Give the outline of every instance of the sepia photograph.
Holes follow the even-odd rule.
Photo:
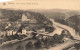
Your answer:
[[[80,50],[80,0],[13,0],[9,1],[5,0],[7,1],[0,1],[0,50]]]

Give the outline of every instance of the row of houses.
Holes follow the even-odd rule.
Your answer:
[[[6,36],[15,35],[17,31],[12,30],[9,30],[5,31],[0,31],[0,36],[5,36],[8,35]],[[19,32],[16,34],[21,35],[25,35],[30,34],[35,31],[29,31],[25,29],[22,29],[22,32]],[[41,29],[36,31],[36,33],[42,34],[47,33],[47,31],[46,33],[44,28]]]

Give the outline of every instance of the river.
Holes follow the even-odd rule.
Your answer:
[[[73,37],[74,39],[79,40],[80,40],[80,36],[76,34],[75,30],[74,29],[70,27],[59,23],[54,21],[53,19],[49,19],[53,22],[53,25],[55,25],[61,28],[68,30]]]

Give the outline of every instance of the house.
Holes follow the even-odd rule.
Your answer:
[[[27,32],[26,29],[22,29],[22,34],[26,35]]]

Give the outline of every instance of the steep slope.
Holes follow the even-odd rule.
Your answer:
[[[16,26],[17,24],[16,22],[23,23],[21,22],[22,19],[21,19],[23,14],[25,14],[28,19],[30,19],[30,20],[35,20],[38,23],[32,24],[32,26],[29,27],[33,27],[31,29],[34,28],[34,29],[40,29],[40,28],[43,28],[43,27],[46,28],[46,27],[49,27],[52,28],[53,23],[49,20],[50,19],[43,15],[39,13],[31,12],[31,11],[26,11],[26,10],[24,11],[23,10],[9,10],[9,9],[0,9],[1,15],[0,15],[1,23],[4,23],[2,25],[0,25],[0,27],[2,27],[2,25],[4,26],[4,24],[6,23],[6,27],[8,23],[11,23],[12,24],[12,28],[14,28],[14,27],[18,27],[18,26]],[[27,27],[31,24],[28,23],[28,26],[24,26]],[[5,29],[5,27],[3,27]],[[24,22],[27,23],[27,22]],[[15,28],[18,29],[18,28]],[[25,25],[23,24],[23,25]],[[7,23],[6,22],[7,22]],[[34,23],[34,22],[33,22]]]
[[[76,15],[74,16],[73,16],[66,20],[66,21],[70,27],[74,28],[80,36],[80,15]]]

